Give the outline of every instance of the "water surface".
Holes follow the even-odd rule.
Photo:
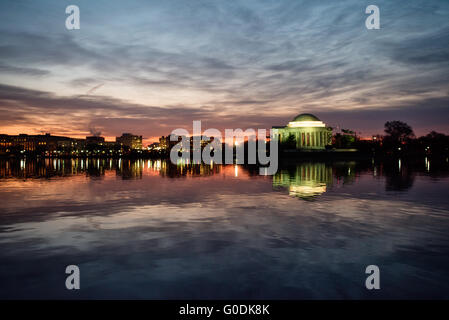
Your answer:
[[[411,164],[404,160],[387,163],[345,161],[339,162],[296,162],[282,165],[275,176],[259,176],[257,168],[232,165],[173,165],[162,160],[57,159],[25,160],[0,160],[0,298],[54,298],[213,299],[290,299],[383,298],[392,299],[415,298],[449,298],[449,172],[447,160],[436,164],[425,158]],[[81,290],[70,291],[65,288],[65,267],[72,264],[78,265],[81,271]],[[381,272],[381,290],[369,291],[365,288],[365,267],[372,264],[378,265]]]

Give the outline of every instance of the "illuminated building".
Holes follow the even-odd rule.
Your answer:
[[[167,150],[169,148],[170,142],[169,136],[163,136],[159,138],[159,147],[163,150]]]
[[[155,142],[153,143],[149,145],[148,145],[147,149],[150,150],[159,150],[161,149],[160,144],[161,143]]]
[[[75,151],[79,152],[80,151],[84,149],[86,144],[84,139],[68,139],[66,140],[62,140],[58,141],[58,147],[63,149]]]
[[[182,138],[183,137],[178,137],[175,141],[171,141],[170,139],[170,135],[166,136],[163,136],[159,138],[159,146],[161,150],[169,150],[178,143],[181,142]]]
[[[288,148],[306,151],[319,150],[324,150],[326,146],[331,144],[332,133],[332,129],[328,127],[314,115],[304,113],[306,114],[301,114],[296,117],[284,127],[273,127],[273,134],[278,140],[280,145]]]
[[[90,136],[86,137],[86,144],[89,145],[98,144],[96,145],[101,145],[105,142],[105,138],[100,136]]]
[[[5,134],[1,134],[0,137],[0,152],[6,152],[4,153],[10,152],[11,146],[12,146],[12,142],[10,136],[9,136]]]
[[[132,150],[141,150],[142,148],[142,136],[132,135],[134,134],[128,133],[123,133],[121,137],[116,137],[116,143],[121,146],[127,147]]]

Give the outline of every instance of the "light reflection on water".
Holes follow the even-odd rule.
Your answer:
[[[0,160],[0,298],[287,298],[449,298],[449,278],[449,183],[447,163],[435,163],[428,159],[412,164],[403,159],[389,163],[344,161],[340,162],[301,162],[281,165],[276,176],[260,176],[258,168],[235,165],[173,165],[162,160],[94,159],[44,159],[37,161],[23,159],[18,161]],[[365,290],[365,267],[370,264],[379,265],[381,272],[381,291],[373,292]],[[65,289],[65,266],[76,263],[81,269],[81,290],[74,292]]]

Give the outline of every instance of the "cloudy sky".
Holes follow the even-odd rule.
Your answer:
[[[111,140],[125,131],[143,135],[148,143],[178,127],[191,128],[193,120],[203,120],[203,128],[269,128],[274,125],[284,125],[299,113],[306,112],[315,114],[329,125],[353,129],[365,136],[382,132],[386,120],[403,120],[412,125],[419,136],[435,129],[449,134],[449,1],[415,0],[286,1],[164,0],[155,1],[75,0],[1,0],[0,8],[0,133],[39,133],[44,132],[81,137],[97,131]],[[374,3],[380,8],[381,30],[367,30],[365,26],[365,7]],[[71,4],[79,5],[81,15],[81,30],[67,30],[65,8]]]

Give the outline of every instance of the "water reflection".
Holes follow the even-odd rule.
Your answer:
[[[276,189],[287,189],[290,195],[306,200],[314,200],[320,195],[324,193],[335,185],[347,184],[351,184],[355,182],[358,175],[371,170],[377,171],[377,167],[374,165],[371,167],[366,164],[359,164],[354,161],[346,161],[342,162],[297,162],[294,164],[286,164],[280,167],[278,171],[273,177],[273,187]]]
[[[358,162],[354,161],[318,162],[306,162],[296,161],[292,163],[281,163],[278,171],[272,178],[273,188],[279,190],[287,190],[290,195],[307,200],[311,200],[324,193],[335,185],[353,184],[362,173],[369,173],[375,178],[385,177],[385,188],[389,191],[405,191],[412,187],[417,174],[442,177],[448,174],[448,161],[442,161],[430,166],[431,159],[426,158],[419,161],[410,162],[402,159],[380,162],[375,160]],[[114,174],[124,180],[141,179],[145,175],[157,175],[170,178],[193,177],[205,177],[223,173],[223,168],[227,167],[226,172],[237,178],[241,175],[245,176],[259,176],[259,170],[256,166],[204,164],[182,163],[175,165],[169,161],[158,159],[154,160],[108,159],[93,158],[87,159],[80,158],[74,159],[0,159],[0,179],[8,178],[31,179],[84,175],[94,178],[101,178],[108,174]]]
[[[393,191],[405,191],[409,189],[413,186],[417,172],[409,165],[407,163],[403,164],[403,162],[400,158],[398,161],[398,166],[396,167],[391,163],[386,165],[384,164],[382,165],[382,169],[386,177],[387,177],[386,182],[386,190]],[[426,170],[427,173],[430,172]]]
[[[379,264],[384,288],[374,297],[387,298],[448,298],[449,286],[449,196],[448,161],[439,162],[431,159],[416,161],[331,161],[281,163],[275,176],[261,176],[256,166],[201,164],[187,163],[176,165],[160,160],[98,159],[0,159],[0,298],[74,298],[73,293],[64,288],[65,266],[75,264],[80,265],[85,285],[75,298],[227,299],[372,298],[373,294],[364,288],[364,268],[369,264]]]
[[[290,195],[305,199],[312,199],[325,192],[327,187],[332,186],[333,182],[332,168],[324,163],[301,163],[294,167],[286,168],[282,168],[273,176],[273,185],[275,189],[279,187],[288,189]]]
[[[209,176],[220,172],[221,166],[212,165],[181,163],[177,165],[173,165],[170,161],[162,160],[151,160],[109,159],[99,158],[81,159],[50,159],[22,159],[18,160],[4,159],[0,159],[0,178],[14,178],[29,179],[59,177],[64,177],[78,175],[86,175],[92,177],[103,177],[107,173],[115,172],[115,174],[123,179],[142,179],[143,174],[159,174],[166,177]]]
[[[298,162],[281,165],[278,171],[273,177],[273,188],[287,190],[290,195],[306,200],[313,200],[336,185],[344,185],[356,183],[361,174],[369,174],[378,179],[385,178],[385,191],[405,191],[413,187],[416,175],[428,175],[432,177],[448,177],[449,167],[444,161],[437,162],[432,170],[430,170],[430,160],[426,158],[421,161],[415,161],[411,162],[400,159],[381,162],[375,160],[358,162],[354,161],[320,162]]]

